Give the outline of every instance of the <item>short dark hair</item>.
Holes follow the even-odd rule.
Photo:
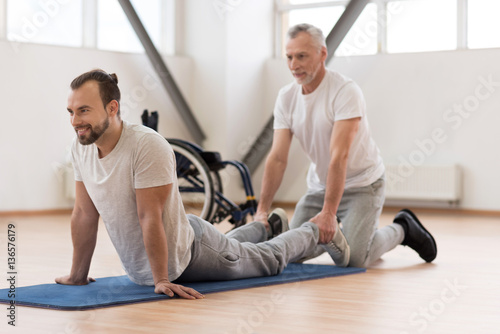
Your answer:
[[[106,108],[107,104],[113,100],[115,100],[120,104],[121,93],[118,87],[118,79],[115,73],[110,74],[100,69],[95,69],[82,74],[74,79],[71,83],[70,86],[73,91],[79,88],[84,84],[89,81],[97,81],[99,88],[99,92],[104,108]],[[117,114],[120,117],[120,107]]]

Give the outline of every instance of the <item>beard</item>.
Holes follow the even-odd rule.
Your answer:
[[[309,84],[317,77],[322,65],[323,64],[319,63],[312,73],[306,73],[305,77],[301,79],[296,79],[296,82],[301,85],[307,85]]]
[[[93,127],[89,125],[90,129],[90,133],[87,136],[83,135],[78,135],[78,131],[75,129],[80,144],[85,145],[89,145],[95,143],[109,127],[109,122],[108,118],[105,118],[105,120],[99,124],[94,127]]]

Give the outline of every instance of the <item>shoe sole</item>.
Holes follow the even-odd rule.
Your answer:
[[[430,232],[426,229],[414,213],[410,210],[405,208],[405,209],[400,210],[404,212],[405,212],[411,216],[415,221],[431,238],[433,242],[435,250],[436,250],[434,258],[428,261],[429,260],[424,260],[429,263],[433,261],[437,256],[437,243],[436,243],[434,238]]]
[[[346,246],[345,251],[347,260],[345,264],[346,265],[341,265],[341,267],[347,267],[350,261],[350,247],[346,240],[345,236],[340,228],[340,227],[339,223],[337,226],[338,228],[336,232],[336,233],[340,233],[341,238],[342,236],[343,244],[344,242]]]
[[[344,248],[345,258],[348,260],[343,263],[337,264],[332,255],[330,254],[328,244],[326,244],[322,245],[322,246],[330,256],[334,262],[336,266],[341,267],[347,267],[349,263],[350,259],[350,247],[346,240],[345,236],[340,228],[339,224],[337,224],[337,230],[334,237],[335,239],[336,234],[339,233],[343,243],[346,245],[345,250]],[[341,248],[336,244],[334,243],[337,247],[337,248]],[[333,240],[329,242],[333,242]]]
[[[285,211],[281,208],[276,208],[270,213],[268,218],[273,214],[275,214],[279,216],[282,224],[282,227],[280,233],[276,235],[278,235],[281,234],[289,230],[288,219],[288,217]]]

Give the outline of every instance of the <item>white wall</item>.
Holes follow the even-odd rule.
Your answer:
[[[57,209],[71,207],[73,203],[65,198],[62,173],[74,132],[68,124],[65,109],[69,83],[77,75],[92,68],[99,67],[118,74],[123,97],[122,104],[123,119],[139,123],[143,108],[160,111],[159,133],[167,137],[175,137],[189,140],[193,139],[181,120],[152,70],[145,55],[16,43],[0,41],[0,60],[3,77],[12,80],[0,80],[4,108],[0,113],[1,124],[14,124],[0,132],[0,211]],[[273,42],[273,0],[232,2],[230,6],[215,6],[223,2],[187,0],[178,2],[177,12],[181,15],[177,23],[179,30],[176,44],[179,57],[165,59],[207,137],[203,144],[205,148],[220,151],[225,159],[240,159],[243,153],[242,145],[251,141],[260,129],[270,111],[263,108],[265,63],[272,56]],[[224,179],[227,192],[242,196],[241,186],[231,171]],[[247,28],[254,25],[252,32]],[[16,139],[9,142],[6,138]]]
[[[402,159],[408,159],[418,148],[416,141],[427,140],[435,128],[441,128],[446,138],[425,156],[425,163],[457,162],[465,168],[465,183],[463,207],[469,209],[500,210],[499,177],[496,173],[500,159],[500,151],[496,148],[500,135],[496,128],[499,123],[500,87],[494,86],[490,95],[484,99],[486,92],[481,86],[480,77],[500,83],[499,49],[487,50],[368,56],[334,59],[329,66],[355,79],[364,91],[373,133],[385,161],[398,163]],[[165,136],[192,139],[152,70],[145,55],[119,53],[28,44],[19,44],[0,41],[0,62],[2,77],[0,88],[2,100],[0,142],[0,211],[70,208],[72,204],[65,199],[60,171],[74,134],[68,122],[65,109],[69,83],[77,75],[96,66],[118,74],[123,96],[123,118],[138,123],[143,108],[160,110],[160,133]],[[272,59],[274,26],[273,17],[273,0],[230,2],[235,5],[223,12],[215,7],[216,1],[185,0],[180,2],[182,18],[179,23],[182,29],[178,43],[180,57],[165,58],[208,138],[203,145],[208,149],[220,151],[225,159],[242,159],[250,143],[271,115],[278,89],[292,80],[284,60]],[[298,145],[294,142],[284,182],[276,198],[281,201],[296,201],[305,192],[305,177],[308,165]],[[477,88],[482,100],[467,119],[446,113],[454,104],[473,103]],[[240,184],[232,174],[225,186],[231,198],[238,200],[242,192]],[[254,191],[259,194],[262,171],[262,165],[253,176]]]
[[[207,135],[207,139],[203,144],[205,149],[219,151],[224,159],[241,159],[265,123],[272,110],[265,107],[265,95],[266,63],[273,55],[273,0],[248,1],[234,1],[236,2],[187,0],[182,2],[184,9],[184,46],[181,52],[192,59],[195,63],[192,107]],[[235,169],[229,167],[221,174],[225,193],[236,202],[245,200],[244,194],[239,175]]]
[[[498,129],[500,122],[500,68],[497,64],[500,57],[500,49],[408,54],[379,55],[333,59],[328,66],[354,79],[360,86],[365,94],[372,133],[381,150],[382,157],[386,163],[399,164],[437,164],[458,163],[464,169],[464,186],[462,208],[482,210],[500,210],[500,187],[500,177],[497,171],[500,166],[500,151],[498,147],[500,136]],[[283,82],[292,80],[283,60],[269,60],[268,94],[274,97]],[[299,198],[305,188],[293,187],[281,198],[294,199]],[[297,169],[306,169],[302,154],[298,154],[290,163]],[[292,184],[297,175],[289,175],[284,182]],[[456,112],[457,106],[462,106],[462,114]],[[433,139],[433,131],[440,135]],[[269,108],[273,107],[267,98]],[[484,84],[490,80],[492,84]]]
[[[497,65],[500,49],[486,50],[367,56],[334,59],[329,66],[351,77],[358,82],[365,94],[374,138],[380,146],[382,156],[387,163],[398,163],[403,159],[409,160],[418,148],[417,143],[427,142],[424,163],[459,163],[464,169],[464,198],[461,205],[465,209],[500,210],[499,189],[492,187],[500,177],[495,173],[500,161],[500,152],[494,147],[500,136],[495,128],[499,117],[500,87],[493,87],[494,91],[477,106],[467,119],[447,113],[455,104],[472,103],[477,88],[484,94],[479,77],[500,82],[500,70]],[[184,5],[185,48],[183,53],[194,60],[193,108],[209,138],[203,145],[208,149],[220,151],[225,159],[241,159],[272,113],[277,92],[284,85],[292,80],[284,60],[272,59],[274,29],[273,0],[247,1],[211,1],[185,0]],[[276,197],[278,201],[296,202],[306,189],[305,180],[308,163],[298,144],[294,141],[284,181]],[[240,199],[242,192],[238,177],[225,175],[224,185],[231,198]],[[444,141],[433,146],[428,142],[435,128],[442,129]],[[252,177],[255,191],[259,195],[263,164]]]
[[[184,13],[182,23],[182,31],[178,37],[183,41],[179,53],[192,59],[193,63],[192,99],[189,100],[191,108],[207,138],[203,144],[208,149],[217,149],[224,152],[226,147],[224,135],[226,128],[225,120],[226,110],[225,90],[227,85],[226,78],[227,69],[226,65],[227,57],[226,52],[227,44],[225,24],[214,8],[213,1],[186,0],[177,2],[181,8],[180,12]]]
[[[273,55],[273,1],[243,1],[240,6],[226,14],[227,34],[228,38],[227,63],[228,71],[226,76],[227,80],[226,96],[227,106],[226,125],[227,129],[225,139],[227,146],[227,158],[241,160],[267,121],[270,110],[266,106],[264,101],[266,81],[266,63]],[[240,175],[234,168],[226,168],[223,178],[223,185],[230,197],[237,201],[244,201],[245,198]],[[254,183],[259,183],[254,187],[260,191],[260,179],[256,178]]]
[[[23,44],[0,41],[0,64],[2,76],[0,83],[1,108],[0,115],[0,211],[61,209],[72,207],[72,202],[67,200],[64,195],[62,174],[71,142],[75,135],[69,123],[66,105],[71,79],[88,70],[98,67],[110,72],[117,73],[122,94],[122,118],[135,123],[141,123],[140,115],[144,109],[158,110],[160,114],[159,132],[172,137],[192,138],[182,122],[144,55],[119,53],[29,44]],[[189,59],[167,58],[166,61],[187,98],[191,98],[192,77],[191,72],[192,63]]]

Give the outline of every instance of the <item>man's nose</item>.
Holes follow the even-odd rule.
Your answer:
[[[74,127],[80,123],[80,119],[76,113],[75,112],[72,116],[71,114],[71,123],[73,127]]]

